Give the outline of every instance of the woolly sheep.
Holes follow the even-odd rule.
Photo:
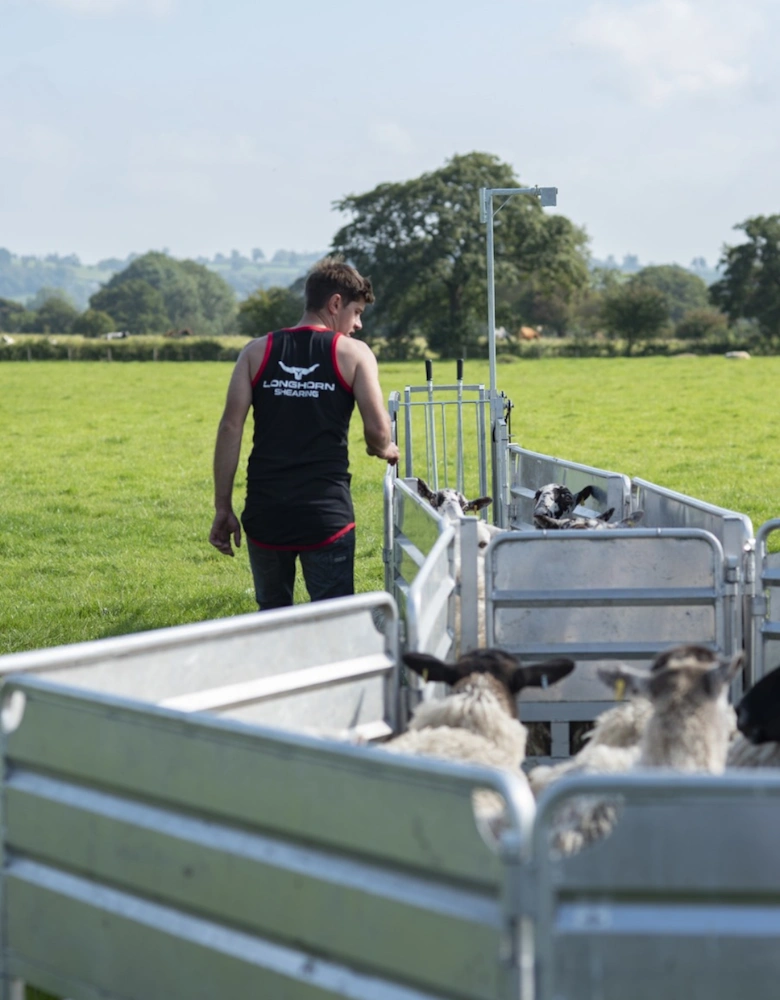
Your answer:
[[[449,488],[433,491],[423,479],[417,478],[418,494],[425,498],[442,515],[455,524],[468,513],[477,511],[492,503],[492,497],[487,496],[469,500],[459,491]],[[483,647],[486,642],[485,599],[485,573],[484,558],[486,549],[493,536],[503,530],[478,518],[477,523],[478,549],[477,554],[477,609],[478,631],[477,647]],[[456,600],[455,615],[455,642],[457,655],[466,651],[461,648],[460,605],[459,596]],[[458,532],[455,545],[455,578],[460,583],[461,572],[460,537]]]
[[[528,778],[533,794],[537,798],[548,785],[564,776],[581,773],[612,773],[627,770],[636,762],[641,738],[652,711],[652,704],[647,698],[635,697],[602,713],[597,719],[592,730],[585,735],[585,745],[574,757],[555,765],[540,765],[529,771]]]
[[[729,661],[723,660],[705,646],[685,645],[665,651],[657,657],[649,673],[626,667],[602,668],[597,672],[605,683],[625,682],[634,693],[649,698],[653,707],[629,767],[664,767],[689,772],[722,773],[725,767],[728,747],[734,724],[734,713],[727,700],[729,683],[745,659],[741,652]],[[613,802],[592,797],[582,797],[568,801],[557,814],[552,833],[552,846],[563,854],[571,854],[608,833],[614,825],[617,811]],[[616,760],[614,748],[604,756],[607,762]]]
[[[480,649],[461,656],[455,664],[449,664],[427,654],[409,652],[403,656],[404,664],[427,680],[447,683],[453,690],[445,699],[421,702],[415,710],[406,732],[381,746],[391,752],[429,756],[508,769],[518,775],[525,756],[527,732],[517,715],[516,697],[523,688],[531,686],[545,687],[562,679],[574,669],[574,661],[566,658],[555,658],[540,664],[523,666],[515,656],[499,649]],[[500,814],[502,807],[500,797],[493,793],[481,793],[476,805],[483,819]]]
[[[780,666],[765,675],[743,696],[737,707],[737,724],[739,732],[730,744],[727,757],[727,767],[744,768],[780,767]]]

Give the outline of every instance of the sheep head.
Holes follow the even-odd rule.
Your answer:
[[[605,503],[607,498],[606,494],[601,488],[589,484],[574,495],[567,486],[556,483],[550,483],[535,491],[533,516],[535,524],[538,515],[542,515],[549,518],[560,519],[571,512],[588,498],[593,497],[598,503]],[[548,525],[536,524],[541,528]]]
[[[475,650],[463,655],[453,665],[430,655],[421,653],[406,653],[403,657],[405,665],[429,681],[444,682],[457,691],[472,683],[475,675],[486,675],[494,680],[493,688],[499,687],[512,696],[506,699],[510,713],[516,715],[514,697],[526,686],[546,687],[562,679],[574,670],[575,664],[573,660],[561,657],[551,659],[539,664],[522,666],[516,656],[497,648]]]
[[[478,511],[492,503],[492,497],[486,496],[469,500],[460,492],[451,488],[446,488],[436,491],[431,490],[425,481],[418,477],[417,482],[418,494],[426,499],[434,509],[444,512],[450,511],[456,515]]]
[[[758,744],[780,741],[780,666],[765,675],[743,696],[737,707],[737,725],[739,730],[751,743]]]
[[[607,685],[613,685],[618,681],[623,681],[631,692],[647,697],[654,702],[685,702],[693,705],[717,699],[725,687],[744,664],[744,655],[741,651],[730,660],[723,659],[707,647],[696,645],[683,645],[666,650],[657,656],[648,672],[622,665],[612,668],[599,668],[598,675]]]

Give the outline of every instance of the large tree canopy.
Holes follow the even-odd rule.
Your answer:
[[[402,183],[385,183],[364,194],[348,196],[336,205],[354,218],[335,235],[332,249],[345,255],[362,272],[371,276],[377,297],[372,320],[384,335],[400,344],[417,333],[425,335],[431,347],[446,356],[459,353],[486,330],[487,302],[486,273],[486,226],[479,221],[479,188],[521,187],[511,167],[489,154],[475,152],[452,157],[441,169]],[[508,201],[495,218],[495,258],[497,287],[525,286],[538,295],[570,296],[587,284],[586,234],[561,215],[545,215],[535,196],[517,196]]]
[[[669,318],[669,307],[667,298],[661,291],[644,282],[636,275],[627,282],[615,288],[604,300],[602,308],[603,319],[609,334],[625,339],[625,354],[629,356],[636,341],[657,335]]]
[[[635,280],[654,288],[666,296],[669,309],[669,318],[677,324],[689,310],[706,308],[708,304],[708,289],[703,279],[678,265],[652,265],[643,268],[635,275]]]
[[[724,277],[710,287],[710,296],[713,303],[724,311],[732,321],[742,318],[754,319],[758,321],[762,334],[767,337],[780,337],[780,215],[752,217],[734,228],[744,230],[748,242],[725,248],[720,262],[725,270]]]
[[[150,252],[132,261],[128,267],[113,276],[101,290],[91,297],[90,304],[93,309],[106,311],[131,332],[162,332],[167,327],[188,327],[198,334],[217,335],[229,332],[236,310],[235,296],[229,285],[218,275],[194,261],[178,261],[162,253]],[[121,289],[129,284],[137,291],[145,289],[138,303],[138,309],[134,310],[131,296]],[[148,290],[160,296],[158,301]],[[149,328],[152,323],[157,324],[157,329]]]

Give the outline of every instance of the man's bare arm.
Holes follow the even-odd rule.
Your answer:
[[[231,536],[237,547],[241,545],[241,531],[240,524],[233,510],[232,499],[233,486],[239,459],[244,425],[252,400],[252,393],[248,355],[245,350],[239,357],[233,372],[228,389],[226,403],[218,428],[213,462],[215,515],[209,538],[210,543],[224,554],[234,556]]]
[[[364,434],[368,453],[386,460],[391,464],[397,464],[399,454],[397,445],[392,442],[390,417],[385,407],[378,376],[378,368],[375,356],[365,343],[353,340],[350,345],[356,354],[356,362],[354,379],[352,387],[364,427]]]

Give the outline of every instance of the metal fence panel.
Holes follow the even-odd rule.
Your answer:
[[[511,883],[530,830],[534,806],[526,785],[504,772],[386,754],[382,751],[191,716],[104,695],[88,695],[31,677],[11,677],[4,686],[3,889],[5,915],[2,972],[70,997],[118,996],[135,999],[240,995],[305,998],[356,997],[410,1000],[442,995],[487,1000],[519,996],[521,946],[510,902],[518,895]],[[496,789],[507,802],[508,831],[501,857],[488,847],[477,828],[470,800],[475,786]]]
[[[539,802],[534,835],[534,858],[538,884],[538,904],[536,912],[537,1000],[579,1000],[588,996],[606,1000],[655,1000],[660,993],[689,1000],[730,1000],[743,994],[767,1000],[776,995],[780,964],[780,857],[776,847],[780,829],[780,776],[760,773],[716,777],[644,771],[629,775],[569,779],[552,786]],[[555,856],[548,841],[557,808],[585,794],[622,802],[612,834],[571,857]]]
[[[753,683],[780,664],[780,552],[770,550],[770,537],[780,530],[780,519],[772,519],[760,527],[755,539],[755,570],[748,608],[750,619],[750,644]]]
[[[514,530],[534,529],[533,514],[535,491],[548,484],[556,483],[566,486],[575,494],[588,485],[595,486],[602,490],[606,500],[602,504],[589,497],[577,511],[586,516],[594,516],[594,512],[602,512],[612,507],[615,511],[612,520],[619,521],[629,513],[631,496],[630,481],[627,476],[534,452],[516,445],[509,445],[510,477],[509,487],[510,499],[510,525]]]
[[[661,649],[684,642],[698,642],[722,653],[725,647],[723,553],[718,541],[706,531],[618,529],[611,531],[519,531],[496,535],[488,547],[486,558],[487,645],[499,645],[529,660],[563,654],[579,661],[576,671],[552,688],[524,690],[521,717],[526,721],[562,724],[593,719],[608,706],[608,691],[596,674],[598,665],[628,659],[646,668]],[[568,756],[569,740],[559,732],[552,756]]]
[[[746,515],[713,505],[635,477],[632,481],[632,504],[634,509],[642,509],[645,513],[641,524],[646,527],[679,528],[697,528],[711,533],[721,543],[725,558],[724,572],[726,623],[726,651],[730,656],[743,648],[746,643],[744,620],[744,602],[753,578],[753,529],[751,521]],[[732,686],[732,697],[737,701],[743,690],[743,679],[740,674]]]
[[[387,593],[373,593],[241,616],[0,657],[0,676],[23,672],[53,678],[67,685],[166,704],[182,711],[209,711],[251,722],[304,730],[334,730],[385,725],[386,731],[397,730],[397,612],[392,598]]]

